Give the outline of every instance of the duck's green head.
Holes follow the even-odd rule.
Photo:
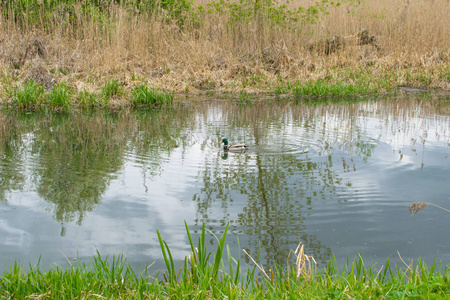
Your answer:
[[[225,137],[223,140],[222,138],[222,142],[223,142],[225,146],[228,145],[228,141]]]

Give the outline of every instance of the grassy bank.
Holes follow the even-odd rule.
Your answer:
[[[373,298],[396,299],[414,298],[441,299],[450,296],[450,267],[442,268],[433,263],[429,268],[421,260],[408,262],[404,267],[391,267],[388,259],[384,265],[366,266],[361,258],[346,263],[341,269],[337,269],[334,258],[322,271],[315,267],[314,259],[306,254],[302,245],[290,253],[292,263],[286,267],[264,270],[251,256],[252,266],[244,274],[241,257],[232,258],[228,247],[225,243],[228,227],[225,228],[224,235],[217,240],[217,249],[211,253],[207,248],[205,226],[203,226],[197,245],[194,245],[190,232],[186,225],[187,233],[192,252],[181,262],[174,262],[169,247],[158,233],[161,249],[166,266],[166,270],[160,273],[153,273],[150,266],[139,272],[132,269],[126,262],[123,256],[103,257],[98,252],[90,264],[80,264],[69,262],[67,268],[56,267],[44,272],[39,265],[31,267],[29,271],[23,271],[15,262],[0,278],[0,294],[3,299],[20,299],[24,298],[41,299],[107,298],[112,299],[157,299],[161,298],[184,299],[258,299],[262,298],[277,299],[364,299]]]
[[[308,95],[336,94],[340,95],[378,93],[404,86],[450,90],[449,38],[450,26],[447,20],[450,10],[447,0],[426,1],[388,0],[374,1],[305,1],[285,2],[281,0],[244,1],[184,0],[106,1],[60,0],[48,1],[18,0],[0,2],[0,33],[1,37],[0,58],[0,98],[2,102],[20,102],[18,94],[31,81],[44,89],[40,102],[50,106],[65,107],[69,105],[101,105],[106,102],[130,105],[160,103],[149,98],[149,90],[171,94],[192,95],[229,93],[266,94],[274,93]],[[109,93],[106,86],[115,82],[117,91]],[[45,94],[56,87],[60,90],[50,95]]]

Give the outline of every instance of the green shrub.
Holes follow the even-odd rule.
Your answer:
[[[296,29],[302,24],[308,23],[313,24],[319,21],[324,15],[328,14],[328,6],[340,6],[340,2],[336,2],[327,0],[316,1],[308,7],[298,6],[296,5],[291,8],[286,5],[285,1],[271,0],[262,0],[258,1],[250,0],[242,0],[238,1],[230,0],[216,0],[207,4],[206,11],[202,6],[198,6],[200,11],[205,11],[209,13],[216,13],[229,16],[229,25],[242,22],[249,23],[260,17],[265,17],[268,25],[292,29]]]

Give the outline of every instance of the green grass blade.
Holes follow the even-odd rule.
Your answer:
[[[168,251],[168,247],[166,243],[161,237],[159,230],[157,230],[157,234],[160,245],[161,251],[163,255],[164,260],[167,270],[168,274],[169,282],[173,282],[171,281],[174,275],[174,272],[173,261],[171,261],[171,255],[166,252],[166,248]],[[170,261],[169,259],[170,256]],[[169,254],[169,258],[168,256]]]
[[[225,241],[227,234],[229,226],[229,224],[228,222],[225,228],[224,233],[220,239],[215,258],[214,262],[213,271],[213,278],[217,278],[218,271],[219,269],[220,263],[222,260],[223,250],[224,252]]]

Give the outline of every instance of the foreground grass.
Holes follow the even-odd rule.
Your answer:
[[[411,262],[403,268],[391,267],[388,259],[384,266],[366,266],[361,258],[347,263],[340,270],[336,267],[334,257],[322,271],[316,268],[311,257],[304,254],[303,247],[299,247],[294,253],[295,263],[283,269],[277,267],[267,271],[257,264],[252,266],[244,273],[240,257],[232,258],[228,247],[225,243],[228,225],[225,229],[224,235],[219,239],[216,251],[211,252],[207,249],[205,226],[203,226],[197,245],[194,245],[189,229],[186,224],[187,233],[192,251],[180,265],[174,262],[169,248],[158,232],[161,249],[167,269],[161,273],[151,275],[148,269],[138,273],[130,267],[123,256],[103,257],[98,253],[89,264],[69,263],[68,267],[64,269],[58,266],[43,272],[38,264],[26,272],[14,262],[0,279],[0,296],[4,299],[20,299],[24,298],[41,299],[107,298],[112,299],[157,299],[161,298],[184,299],[258,299],[262,298],[277,299],[364,299],[373,298],[396,299],[441,299],[450,297],[450,270],[448,266],[442,268],[433,263],[429,268],[421,259],[415,263]],[[221,258],[226,253],[227,260]]]

